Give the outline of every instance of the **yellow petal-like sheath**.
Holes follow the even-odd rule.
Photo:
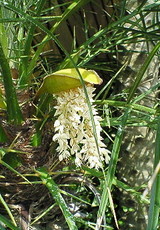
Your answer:
[[[84,81],[92,84],[101,84],[102,82],[102,80],[95,71],[91,70],[81,69],[83,68],[78,68],[79,71]],[[77,79],[81,79],[80,78],[79,74],[75,68],[71,68],[67,69],[63,69],[53,73],[53,75],[63,76]]]
[[[65,91],[78,87],[82,85],[81,80],[79,74],[80,73],[81,76],[84,81],[84,83],[97,84],[101,84],[102,82],[102,80],[95,71],[91,70],[81,69],[83,68],[78,68],[79,72],[78,74],[77,70],[74,68],[69,68],[67,69],[63,69],[55,72],[45,77],[42,85],[39,89],[37,93],[37,96],[41,95],[43,93],[48,93],[55,94],[60,92]]]

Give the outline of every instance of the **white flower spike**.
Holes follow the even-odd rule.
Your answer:
[[[100,134],[102,130],[100,125],[101,117],[99,116],[95,107],[93,104],[93,93],[95,89],[92,85],[86,85],[87,92],[92,106],[92,111],[94,118],[95,123],[98,142],[99,151],[98,152],[95,139],[93,133],[92,123],[91,121],[89,109],[86,101],[86,97],[84,92],[83,87],[79,87],[60,93],[56,95],[57,99],[56,111],[55,115],[57,118],[54,125],[55,129],[55,135],[53,136],[53,140],[58,142],[57,152],[59,153],[59,160],[61,161],[73,155],[75,156],[75,163],[78,167],[84,164],[91,168],[95,168],[97,169],[102,167],[102,163],[104,160],[107,164],[109,161],[109,151],[106,147]]]

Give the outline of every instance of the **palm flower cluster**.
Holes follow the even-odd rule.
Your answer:
[[[100,125],[101,117],[99,116],[95,107],[93,104],[93,93],[95,89],[91,84],[86,86],[87,91],[92,107],[92,113],[93,113],[96,130],[97,138],[97,144],[94,136],[91,118],[83,87],[78,87],[64,92],[60,92],[57,96],[57,104],[55,107],[56,110],[55,115],[57,119],[54,124],[55,131],[55,135],[53,136],[53,140],[58,142],[57,152],[59,153],[59,160],[61,161],[71,156],[75,156],[75,163],[78,167],[84,164],[91,168],[98,168],[102,167],[102,163],[104,160],[107,164],[109,160],[109,152],[106,147],[100,134],[102,130]],[[98,143],[98,148],[96,147]]]

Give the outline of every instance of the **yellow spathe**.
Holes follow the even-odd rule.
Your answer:
[[[49,93],[54,94],[81,86],[82,85],[81,80],[79,74],[75,68],[69,68],[67,69],[63,69],[55,72],[45,77],[42,85],[39,89],[37,93],[37,96],[41,95],[43,93]],[[101,84],[102,82],[102,80],[95,71],[91,70],[87,70],[82,68],[78,68],[79,71],[81,76],[84,81],[84,83],[97,84]]]

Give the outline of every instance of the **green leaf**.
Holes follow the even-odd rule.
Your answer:
[[[4,98],[3,95],[1,88],[0,89],[0,110],[3,109],[3,110],[6,109],[6,103]]]
[[[0,42],[2,45],[4,54],[7,56],[8,54],[8,39],[5,28],[3,23],[0,23]],[[0,19],[3,19],[2,8],[1,6],[0,9]]]
[[[33,40],[34,34],[36,27],[36,25],[35,24],[31,24],[28,30],[27,37],[26,37],[24,46],[23,57],[21,60],[20,73],[21,73],[20,76],[19,84],[22,85],[28,84],[27,83],[31,80],[27,78],[30,77],[27,75],[29,62],[29,58],[31,50],[31,45]],[[44,0],[40,0],[37,2],[37,6],[35,10],[35,15],[38,16],[39,16],[41,12],[46,1]],[[23,39],[25,38],[23,37],[22,37]]]
[[[0,221],[6,225],[9,229],[14,230],[21,230],[19,228],[15,226],[12,222],[2,215],[0,213]]]
[[[77,10],[91,0],[76,0],[69,5],[69,6],[61,16],[60,20],[54,24],[50,31],[41,23],[35,18],[32,17],[28,14],[27,14],[20,9],[15,7],[13,4],[10,4],[7,2],[0,1],[1,6],[5,7],[15,12],[23,17],[28,21],[37,26],[43,31],[47,34],[42,41],[37,50],[27,69],[28,71],[27,75],[23,75],[23,76],[20,80],[19,85],[24,87],[29,79],[28,78],[31,74],[36,65],[37,60],[45,45],[51,38],[55,41],[62,50],[64,50],[64,49],[54,34],[55,30],[74,12],[77,11]],[[29,38],[26,48],[27,48],[30,43],[31,40]],[[32,33],[34,31],[34,27],[33,25],[33,29]]]
[[[147,230],[156,230],[158,226],[159,221],[160,205],[160,179],[159,168],[158,166],[157,171],[156,168],[160,161],[160,116],[158,117],[157,128],[156,140],[155,147],[155,154],[154,165],[154,169],[158,172],[156,172],[156,177],[154,181],[152,186],[151,193],[150,203],[149,210],[148,223]]]
[[[146,71],[153,58],[159,49],[160,47],[160,42],[158,42],[150,53],[149,55],[140,69],[135,78],[135,80],[133,86],[131,88],[128,98],[127,102],[129,103],[131,100],[133,96],[141,81],[144,75],[144,74]]]
[[[9,165],[13,168],[16,168],[22,164],[21,159],[18,154],[11,152],[8,153],[7,152],[3,158],[3,161]]]
[[[2,126],[1,125],[0,123],[0,143],[4,143],[7,142],[8,139],[6,134]],[[0,155],[0,157],[1,157],[1,156]]]
[[[7,168],[11,171],[15,173],[15,174],[19,176],[23,179],[29,184],[31,184],[31,182],[24,176],[12,167],[12,166],[1,160],[0,159],[0,164],[1,164]]]
[[[15,226],[17,226],[17,225],[15,221],[14,217],[11,212],[7,204],[3,198],[1,194],[0,195],[0,201],[5,208],[7,212]]]
[[[61,64],[59,67],[59,69],[61,69],[74,68],[73,61],[75,65],[77,64],[80,56],[81,50],[79,50],[79,51],[70,55],[70,58],[66,57],[66,58]]]
[[[78,229],[75,222],[74,217],[71,212],[70,212],[68,207],[60,192],[60,191],[57,185],[51,177],[45,168],[40,168],[36,170],[36,171],[38,175],[41,179],[46,187],[47,187],[53,198],[56,201],[60,208],[65,218],[70,230],[78,230]]]
[[[42,137],[41,130],[37,130],[36,128],[36,133],[32,135],[31,140],[31,145],[35,147],[40,146]]]
[[[103,190],[100,204],[98,212],[97,217],[96,229],[100,229],[103,217],[105,214],[106,208],[108,204],[109,196],[108,190],[110,190],[111,192],[112,185],[114,182],[114,180],[116,169],[117,164],[120,150],[123,138],[125,126],[128,118],[128,115],[130,111],[131,110],[127,108],[123,116],[123,118],[122,123],[118,129],[114,142],[114,143],[111,155],[111,159],[110,161],[108,170],[107,175],[103,184]]]
[[[47,33],[47,34],[42,41],[41,45],[38,48],[31,62],[30,63],[28,70],[29,74],[33,70],[36,64],[36,62],[46,43],[50,38],[51,36],[63,51],[64,49],[57,40],[56,37],[54,38],[50,35],[52,34],[56,33],[55,32],[65,20],[67,20],[70,16],[84,5],[86,5],[90,0],[74,0],[68,7],[61,16],[61,19],[53,25],[53,26],[49,32],[51,33]],[[71,63],[67,61],[69,64],[70,65]],[[65,68],[70,66],[65,65],[67,66]],[[64,67],[65,66],[61,67],[64,68]],[[65,52],[66,54],[66,49]]]
[[[7,107],[8,121],[15,124],[19,124],[21,123],[23,119],[22,120],[22,115],[18,102],[15,90],[13,83],[12,78],[8,61],[5,56],[2,46],[1,42],[0,44],[0,63],[2,75],[5,91]]]

